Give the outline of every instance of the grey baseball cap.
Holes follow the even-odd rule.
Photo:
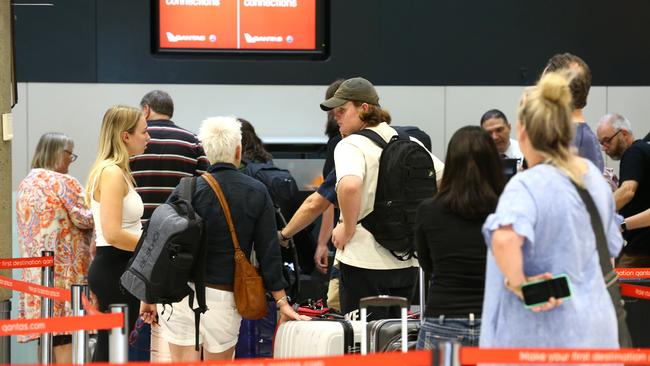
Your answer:
[[[367,80],[361,77],[355,77],[344,81],[339,87],[333,96],[320,104],[320,108],[324,111],[328,111],[344,104],[349,101],[359,101],[374,105],[379,106],[379,98],[373,85]]]

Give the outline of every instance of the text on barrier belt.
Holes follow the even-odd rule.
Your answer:
[[[5,336],[62,332],[69,332],[79,330],[90,330],[120,328],[124,326],[124,313],[109,313],[105,314],[101,313],[96,315],[83,316],[61,317],[30,319],[4,320],[0,321],[0,336]]]
[[[44,297],[59,301],[71,301],[71,292],[68,290],[38,285],[28,282],[16,280],[6,277],[0,275],[0,287],[10,289],[10,290],[22,292]]]
[[[54,266],[54,257],[50,256],[45,257],[19,258],[0,258],[0,269],[32,268]]]

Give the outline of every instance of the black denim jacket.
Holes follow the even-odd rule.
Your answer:
[[[238,171],[234,165],[225,163],[218,163],[209,167],[208,172],[220,183],[231,212],[233,222],[240,246],[249,258],[254,247],[257,260],[260,264],[260,272],[267,290],[274,291],[285,288],[287,283],[282,274],[282,259],[278,240],[274,207],[266,187],[259,181]],[[193,195],[192,203],[195,210],[204,220],[208,238],[206,284],[232,284],[234,275],[234,249],[226,220],[218,200],[212,189],[203,178],[198,178],[196,189]],[[169,201],[178,195],[178,186],[170,196]]]

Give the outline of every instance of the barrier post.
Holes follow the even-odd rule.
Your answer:
[[[404,308],[401,308],[401,339],[404,340],[401,345],[401,349],[403,353],[407,353],[408,351],[408,329],[407,312],[408,312],[406,307],[402,307]]]
[[[52,333],[43,333],[40,338],[40,358],[41,364],[52,364]],[[54,265],[47,267],[42,267],[42,272],[41,283],[43,286],[52,287],[54,286]],[[51,318],[53,315],[53,300],[45,297],[41,297],[41,318]],[[54,256],[54,251],[42,251],[41,256]]]
[[[124,317],[124,320],[122,328],[114,328],[109,331],[109,363],[124,363],[128,362],[128,326],[129,322],[128,315],[128,305],[124,304],[110,304],[109,307],[110,313],[123,313]]]
[[[79,330],[72,333],[72,364],[85,364],[90,360],[87,331],[83,330]],[[71,287],[72,316],[84,316],[86,312],[83,307],[82,302],[82,295],[89,296],[89,289],[87,285],[82,285],[76,284]]]
[[[433,352],[434,358],[433,365],[446,366],[460,366],[460,344],[455,342],[441,342],[437,347],[437,352]],[[437,355],[437,359],[435,358]]]
[[[11,336],[0,337],[0,364],[11,364]],[[0,301],[0,320],[6,320],[10,319],[11,305],[11,300]]]
[[[420,266],[418,273],[419,277],[419,287],[420,311],[420,325],[424,325],[425,316],[424,318],[426,304],[425,297],[425,283],[426,285],[424,271]]]
[[[367,348],[369,347],[368,337],[367,330],[367,326],[362,326],[361,333],[361,349],[360,351],[361,355],[366,355],[368,352]],[[360,319],[366,319],[367,315],[367,308],[365,307],[361,307],[360,310]]]

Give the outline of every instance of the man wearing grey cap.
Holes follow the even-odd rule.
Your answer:
[[[372,233],[357,222],[373,211],[378,178],[379,162],[382,149],[367,137],[353,133],[365,129],[372,130],[387,142],[398,133],[388,124],[392,121],[390,114],[379,106],[379,98],[373,85],[365,78],[357,77],[343,82],[332,98],[326,100],[319,106],[325,111],[333,111],[341,133],[345,137],[337,146],[334,153],[337,181],[337,192],[341,215],[341,219],[333,232],[332,241],[337,249],[335,264],[341,269],[340,290],[341,311],[351,319],[357,319],[359,299],[367,296],[386,295],[400,296],[411,299],[415,289],[418,261],[414,258],[400,260],[376,241]],[[379,319],[400,316],[385,309],[371,309],[370,319]],[[442,177],[443,163],[431,154],[437,179]],[[417,139],[410,138],[421,144]]]

